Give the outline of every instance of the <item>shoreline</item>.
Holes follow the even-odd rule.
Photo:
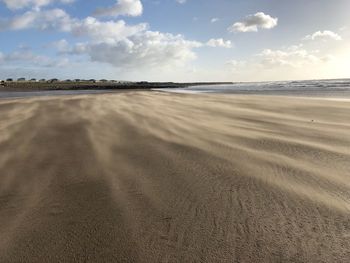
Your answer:
[[[128,89],[124,89],[94,89],[66,90],[30,90],[4,91],[0,89],[0,100],[33,98],[38,97],[45,97],[68,96],[91,95],[114,94],[118,93],[131,92],[149,92],[170,94],[204,96],[225,96],[229,97],[242,96],[265,97],[276,97],[285,98],[306,99],[323,100],[342,101],[350,101],[350,93],[343,96],[337,94],[335,95],[329,96],[329,94],[321,94],[317,93],[313,94],[305,94],[301,93],[297,95],[286,92],[282,95],[280,92],[274,93],[270,92],[270,93],[259,92],[255,93],[254,92],[248,93],[230,92],[226,93],[220,92],[219,93],[213,92],[199,92],[188,90],[189,91],[184,90],[178,91],[170,89]]]
[[[232,84],[232,82],[205,82],[185,83],[163,82],[144,82],[122,83],[106,83],[72,82],[67,82],[61,81],[49,83],[47,82],[28,82],[30,81],[17,82],[4,82],[4,85],[0,85],[0,91],[18,91],[22,92],[31,91],[48,91],[71,90],[77,90],[75,91],[84,90],[125,90],[123,89],[131,90],[148,90],[156,88],[172,89],[177,88],[185,88],[189,86],[198,86],[205,85],[209,86],[214,85],[221,85]]]

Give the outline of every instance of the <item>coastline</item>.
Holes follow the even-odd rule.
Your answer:
[[[66,261],[70,259],[98,261],[159,262],[167,260],[175,262],[230,262],[234,261],[249,262],[289,262],[297,259],[303,262],[347,262],[350,244],[350,186],[349,182],[350,144],[350,102],[316,99],[305,99],[275,96],[205,95],[178,94],[159,92],[124,92],[113,94],[85,95],[0,100],[0,215],[0,258],[11,261],[34,261],[42,257],[55,261]]]

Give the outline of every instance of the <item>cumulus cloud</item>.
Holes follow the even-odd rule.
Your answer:
[[[67,40],[63,39],[56,41],[49,44],[45,46],[48,47],[52,47],[58,51],[60,53],[69,53],[70,47],[70,46]]]
[[[175,1],[181,4],[183,4],[187,2],[187,0],[177,0]]]
[[[306,65],[318,64],[322,63],[327,62],[332,59],[332,55],[328,54],[322,54],[317,50],[309,50],[305,49],[302,45],[297,45],[282,49],[276,49],[278,50],[266,49],[260,53],[255,56],[259,60],[259,64],[265,67],[271,68],[276,67],[285,66],[289,67],[298,68],[302,67]]]
[[[242,60],[237,60],[234,59],[230,60],[225,63],[228,68],[233,71],[238,71],[244,69],[246,69],[247,63],[246,61]]]
[[[4,22],[0,26],[0,30],[21,30],[35,28],[33,29],[46,30],[50,30],[66,32],[70,33],[76,36],[87,36],[93,39],[98,39],[102,41],[116,41],[127,37],[141,31],[147,29],[148,25],[144,23],[141,23],[134,26],[128,26],[123,20],[115,21],[101,21],[93,17],[89,17],[82,19],[71,18],[63,9],[51,9],[42,11],[32,10]]]
[[[118,0],[116,4],[114,6],[106,8],[98,8],[94,13],[95,16],[116,16],[114,17],[121,16],[138,16],[142,15],[143,10],[143,6],[140,0]]]
[[[258,53],[249,57],[242,59],[233,59],[226,62],[225,67],[228,76],[233,76],[240,81],[251,81],[253,78],[261,80],[280,80],[284,78],[306,79],[307,78],[320,78],[320,71],[332,65],[332,61],[336,61],[336,58],[330,54],[325,50],[322,51],[308,48],[300,44],[278,49],[265,49]]]
[[[149,30],[148,24],[142,23],[134,25],[127,25],[125,21],[121,20],[117,21],[102,21],[92,17],[88,17],[84,19],[71,18],[66,12],[60,9],[52,9],[50,10],[33,10],[26,12],[7,21],[0,27],[3,29],[20,30],[32,28],[40,30],[51,30],[65,32],[70,34],[78,38],[88,38],[86,42],[81,43],[70,46],[66,40],[62,40],[53,44],[57,49],[59,53],[67,53],[79,55],[87,55],[92,61],[107,63],[119,68],[128,67],[160,67],[176,65],[183,65],[197,57],[193,49],[204,45],[199,42],[186,40],[184,36],[158,32]],[[212,40],[212,45],[228,45],[230,42]]]
[[[74,2],[76,0],[0,0],[0,2],[3,2],[7,7],[8,8],[12,10],[16,10],[24,8],[32,7],[36,8],[40,8],[40,7],[55,3],[56,2],[66,4]]]
[[[234,23],[234,24],[227,29],[231,32],[256,32],[260,29],[258,28],[265,29],[271,29],[277,26],[278,20],[278,18],[274,18],[269,15],[263,13],[263,12],[259,12],[253,15],[248,15],[243,21]]]
[[[38,55],[33,52],[30,48],[24,47],[20,47],[20,48],[12,52],[6,54],[0,53],[0,63],[2,64],[11,65],[11,63],[20,63],[24,65],[28,64],[40,67],[62,67],[66,66],[69,62],[67,58],[59,58],[57,59],[41,55]]]
[[[211,23],[215,23],[219,21],[219,18],[212,18],[210,21]]]
[[[60,9],[52,9],[44,11],[34,10],[28,11],[23,14],[2,22],[0,25],[0,30],[21,30],[31,28],[37,28],[42,30],[55,29],[59,29],[63,31],[69,31],[68,27],[72,24],[72,20],[68,14],[64,11]]]
[[[308,35],[303,39],[306,40],[323,40],[321,41],[334,40],[338,41],[342,40],[342,37],[336,33],[328,30],[324,30],[326,31],[318,31],[310,35]]]
[[[229,40],[225,41],[224,39],[220,38],[218,39],[210,39],[206,44],[207,46],[212,47],[219,47],[228,48],[232,48],[232,46],[233,46],[231,41]]]
[[[196,58],[196,54],[191,49],[202,46],[199,42],[185,40],[183,36],[179,35],[166,34],[158,32],[149,31],[145,31],[122,40],[114,42],[99,41],[85,44],[80,44],[74,48],[74,52],[78,53],[81,52],[89,55],[92,61],[108,63],[116,67],[147,67],[145,68],[154,67],[179,66],[183,65],[187,62]]]

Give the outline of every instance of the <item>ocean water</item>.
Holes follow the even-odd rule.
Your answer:
[[[214,85],[192,86],[186,88],[172,89],[160,89],[164,91],[182,93],[213,93],[236,94],[270,95],[276,95],[316,97],[350,98],[350,79],[334,79],[332,80],[317,80],[295,81],[262,82],[254,82],[234,83],[230,85]]]

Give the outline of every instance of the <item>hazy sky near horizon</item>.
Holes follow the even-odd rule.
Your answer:
[[[0,0],[0,79],[9,77],[44,78],[83,78],[161,81],[251,81],[330,78],[350,78],[350,20],[348,15],[350,8],[350,0],[169,0]]]

